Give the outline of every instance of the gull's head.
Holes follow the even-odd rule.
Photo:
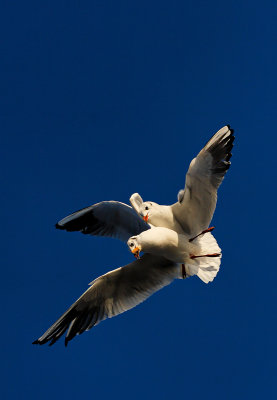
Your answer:
[[[127,243],[130,250],[138,260],[140,258],[139,256],[140,252],[142,249],[140,243],[139,245],[138,237],[136,236],[134,236],[130,238]]]
[[[139,213],[145,222],[151,222],[151,217],[153,213],[154,209],[154,204],[156,203],[148,202],[144,202],[140,205],[139,209]]]

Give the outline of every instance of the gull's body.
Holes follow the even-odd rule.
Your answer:
[[[143,241],[143,248],[147,253],[142,258],[122,267],[109,272],[94,280],[88,290],[38,339],[33,343],[42,344],[49,342],[51,346],[66,332],[65,344],[78,334],[90,329],[104,319],[112,317],[132,308],[175,279],[184,277],[180,263],[184,264],[187,277],[196,274],[205,282],[212,281],[219,268],[221,254],[215,259],[211,260],[206,257],[196,258],[191,258],[191,252],[203,253],[220,250],[213,236],[209,233],[197,238],[191,244],[190,239],[208,228],[215,209],[217,198],[217,190],[223,179],[230,165],[231,150],[234,137],[229,127],[225,126],[215,134],[192,162],[187,173],[185,189],[180,191],[178,195],[178,202],[170,206],[161,206],[157,203],[147,202],[143,203],[142,198],[136,193],[129,199],[133,208],[123,203],[112,201],[101,202],[78,211],[64,218],[55,225],[59,229],[69,231],[79,231],[85,234],[113,237],[126,242],[131,237],[135,235]]]
[[[185,234],[178,234],[177,232],[167,228],[161,227],[154,227],[147,231],[141,233],[140,235],[131,237],[128,241],[127,244],[131,243],[135,241],[135,246],[145,253],[150,253],[156,255],[160,255],[176,263],[183,263],[187,262],[189,258],[189,254],[200,254],[199,251],[200,249],[196,240],[191,242],[189,242],[190,237]]]
[[[140,235],[131,237],[127,243],[131,251],[134,249],[148,253],[161,256],[175,263],[179,263],[184,265],[185,271],[187,276],[198,275],[201,280],[207,283],[213,280],[219,269],[221,258],[221,250],[212,234],[209,232],[202,234],[194,239],[190,238],[188,234],[180,234],[170,229],[162,227],[155,227],[151,229],[143,232]]]

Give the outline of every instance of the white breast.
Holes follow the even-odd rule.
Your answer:
[[[162,227],[155,227],[151,229],[142,233],[137,237],[143,251],[162,256],[174,262],[180,263],[184,263],[190,256],[190,254],[194,254],[200,248],[192,242],[191,244],[189,241],[189,236],[180,234],[170,229]]]

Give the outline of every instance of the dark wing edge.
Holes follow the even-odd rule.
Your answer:
[[[235,138],[234,134],[234,130],[229,126],[231,125],[227,125],[220,129],[208,142],[200,153],[207,151],[212,157],[212,162],[211,173],[212,171],[211,180],[212,184],[217,188],[219,187],[222,181],[224,176],[230,167],[231,163],[230,160],[232,156],[231,152],[233,147],[233,143]]]
[[[114,201],[104,201],[85,208],[84,208],[73,213],[59,221],[55,226],[58,229],[70,232],[77,231],[87,235],[104,236],[116,238],[126,242],[131,236],[137,235],[151,227],[139,217],[133,208],[123,203]]]
[[[65,340],[65,346],[76,336],[90,329],[102,321],[122,313],[134,307],[163,287],[169,284],[176,278],[180,277],[180,269],[178,264],[175,264],[161,257],[146,254],[139,260],[137,260],[128,265],[109,272],[96,279],[92,282],[90,287],[42,336],[32,343],[42,345],[48,342],[51,347],[67,330]]]

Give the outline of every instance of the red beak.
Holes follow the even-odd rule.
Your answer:
[[[147,222],[148,222],[149,217],[148,214],[148,212],[143,218],[144,221]]]

